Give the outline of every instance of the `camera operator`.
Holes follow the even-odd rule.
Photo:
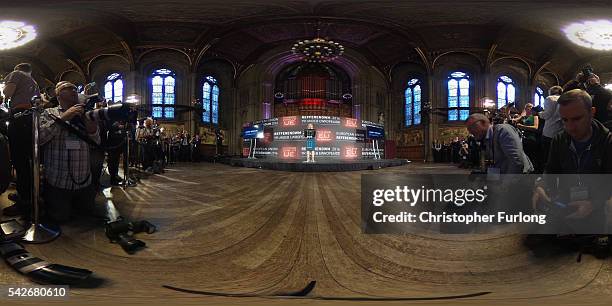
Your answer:
[[[15,66],[14,71],[8,74],[4,79],[5,85],[3,92],[5,98],[10,100],[9,107],[11,116],[9,120],[8,133],[10,151],[11,159],[17,175],[17,191],[19,198],[15,204],[2,210],[5,216],[11,216],[22,215],[29,216],[31,209],[32,168],[31,164],[32,154],[32,119],[31,115],[13,116],[31,108],[31,97],[40,95],[39,86],[32,76],[32,66],[28,63],[22,63]]]
[[[608,129],[612,127],[612,119],[609,114],[610,110],[610,104],[612,101],[612,92],[601,85],[600,79],[593,71],[589,64],[576,75],[575,79],[567,83],[564,88],[564,91],[575,89],[580,89],[585,90],[592,96],[592,105],[595,109],[594,119],[595,119],[604,124]]]
[[[558,100],[560,117],[563,123],[564,131],[556,135],[552,141],[545,171],[548,174],[607,174],[612,173],[612,133],[600,122],[594,118],[596,111],[591,96],[585,90],[575,89],[563,93]],[[600,227],[600,233],[604,231],[605,217],[604,206],[606,201],[610,201],[609,182],[589,182],[589,177],[581,179],[578,175],[577,181],[561,183],[559,190],[563,199],[569,202],[568,207],[577,209],[567,218],[575,218],[585,220],[584,224],[589,223]],[[553,190],[555,183],[554,177],[547,176],[547,183]]]
[[[41,122],[39,134],[39,143],[43,152],[43,164],[45,168],[46,185],[43,196],[45,201],[47,215],[51,220],[59,223],[66,221],[70,218],[73,206],[82,210],[88,210],[92,208],[96,194],[92,184],[91,158],[90,145],[85,141],[63,127],[54,120],[51,115],[67,122],[80,122],[81,129],[93,142],[100,143],[100,138],[97,123],[84,117],[84,105],[79,103],[79,97],[77,93],[77,87],[72,83],[63,81],[58,83],[55,89],[60,106],[47,109],[41,116]]]

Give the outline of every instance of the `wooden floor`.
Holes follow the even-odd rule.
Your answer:
[[[217,164],[178,164],[162,175],[154,175],[128,191],[112,188],[112,200],[122,214],[132,219],[146,219],[158,225],[160,231],[152,235],[141,234],[137,236],[148,244],[148,248],[134,255],[126,255],[118,245],[109,244],[100,222],[81,220],[63,227],[64,233],[59,239],[49,244],[28,246],[28,250],[48,261],[90,269],[105,282],[95,289],[73,289],[69,303],[142,304],[146,303],[220,305],[238,304],[259,305],[336,305],[359,304],[378,305],[382,302],[363,302],[355,299],[398,299],[384,304],[431,303],[436,304],[461,303],[466,305],[499,303],[592,304],[608,303],[612,296],[612,260],[601,261],[587,255],[577,264],[575,253],[546,259],[536,259],[522,244],[522,236],[443,235],[431,236],[401,235],[363,235],[360,228],[360,174],[365,173],[462,173],[454,166],[414,164],[372,171],[329,173],[296,173],[233,167]],[[0,263],[0,286],[8,284],[28,284],[27,280]],[[253,294],[265,297],[223,297],[202,295],[171,290],[163,285],[198,291]],[[314,279],[317,285],[306,299],[289,299],[270,296],[301,289]],[[455,299],[451,296],[481,294],[474,297]],[[8,203],[5,193],[0,200],[4,207]],[[40,305],[40,300],[29,303]]]

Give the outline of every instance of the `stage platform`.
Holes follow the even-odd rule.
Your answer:
[[[327,160],[323,159],[319,160],[314,163],[308,163],[301,161],[289,162],[285,161],[260,159],[236,158],[223,158],[221,162],[232,166],[273,170],[303,172],[333,172],[348,171],[371,170],[404,165],[410,163],[410,161],[403,159],[360,160],[350,161]]]

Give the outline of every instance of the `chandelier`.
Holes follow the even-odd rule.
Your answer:
[[[36,36],[36,30],[32,25],[28,25],[22,22],[12,21],[0,21],[0,50],[4,50],[13,48],[21,46],[33,40]]]
[[[310,40],[301,40],[294,44],[291,50],[293,54],[300,55],[305,61],[313,63],[329,62],[344,54],[344,47],[340,43],[318,37]]]
[[[573,23],[562,30],[565,32],[567,38],[574,43],[581,46],[597,50],[612,50],[612,22],[607,20],[599,20],[595,21],[588,21]]]

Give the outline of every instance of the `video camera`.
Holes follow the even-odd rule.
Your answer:
[[[594,73],[591,64],[587,64],[581,69],[582,75],[578,80],[581,83],[586,83],[587,81],[593,74]]]

